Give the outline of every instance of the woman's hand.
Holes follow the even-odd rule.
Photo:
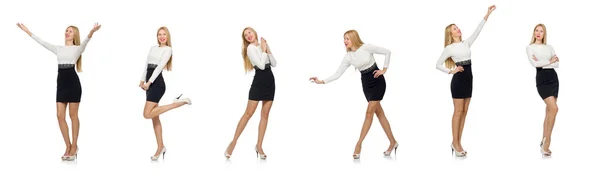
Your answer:
[[[263,52],[267,52],[268,47],[267,44],[266,40],[265,39],[261,37],[261,43],[260,44],[263,51]]]
[[[101,26],[102,25],[100,25],[97,23],[96,22],[94,26],[88,35],[88,38],[91,38],[95,32],[99,30]]]
[[[387,68],[382,69],[384,70],[376,70],[373,72],[374,76],[374,78],[378,78],[380,76],[386,73],[387,69]]]
[[[484,18],[485,21],[487,21],[489,16],[496,8],[496,7],[497,6],[493,5],[489,7],[488,6],[488,11]]]
[[[532,55],[532,59],[535,61],[538,61],[537,57],[534,55]]]
[[[559,62],[559,58],[555,55],[551,58],[550,63],[552,63]]]
[[[457,66],[457,67],[449,72],[449,74],[455,74],[461,72],[465,71],[463,70],[465,69],[461,66]]]
[[[316,77],[312,77],[309,79],[312,83],[313,82],[317,84],[324,84],[324,81],[320,80]]]
[[[139,86],[139,87],[143,89],[144,81],[140,81]]]
[[[143,90],[147,91],[151,83],[146,83],[141,86]]]
[[[17,23],[17,26],[22,30],[28,34],[30,37],[32,34],[29,30],[25,25],[21,23]]]

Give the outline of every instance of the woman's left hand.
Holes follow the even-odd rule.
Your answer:
[[[142,89],[144,90],[148,90],[148,89],[150,85],[150,83],[144,83],[146,84],[142,85]]]
[[[382,75],[386,73],[386,72],[385,68],[384,70],[375,70],[374,73],[374,78],[377,78]]]

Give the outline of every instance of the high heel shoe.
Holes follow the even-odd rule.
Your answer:
[[[160,155],[155,156],[151,156],[151,160],[153,161],[157,161],[160,157],[162,154],[163,159],[164,159],[166,151],[167,151],[166,147],[163,147],[163,148],[159,154]]]
[[[452,143],[451,146],[451,147],[453,155],[457,157],[464,157],[466,156],[466,152],[464,151],[460,152],[456,151],[456,150],[453,145]]]
[[[66,155],[65,160],[70,161],[75,161],[73,160],[77,159],[78,153],[79,148],[77,147],[75,154],[71,156],[67,156]]]
[[[258,158],[259,156],[260,158],[260,159],[264,160],[268,157],[264,154],[260,154],[257,147],[255,145],[255,150]]]
[[[543,146],[546,140],[546,138],[545,136],[540,144],[540,151],[543,157],[544,156],[551,156],[552,153],[549,151],[544,151]]]
[[[393,148],[394,152],[395,156],[396,155],[396,151],[399,145],[398,142],[395,142],[395,144]],[[390,149],[389,151],[385,151],[383,152],[384,156],[390,156],[392,151]]]
[[[353,158],[356,159],[360,159],[360,154],[353,154]]]
[[[183,94],[179,94],[181,95],[177,97],[173,100],[173,103],[184,102],[188,105],[191,105],[192,103],[191,99],[187,98],[181,98]]]
[[[225,158],[229,159],[231,156],[231,154],[227,153],[227,151],[231,145],[233,143],[230,143],[224,152],[224,154]]]

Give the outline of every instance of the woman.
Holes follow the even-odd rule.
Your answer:
[[[77,157],[78,149],[78,141],[80,124],[78,116],[78,111],[82,93],[82,87],[77,72],[81,72],[82,63],[81,56],[93,35],[101,26],[96,23],[85,39],[81,42],[78,28],[74,26],[69,26],[65,31],[65,45],[63,46],[51,44],[43,40],[39,37],[31,33],[25,25],[19,23],[16,25],[25,32],[38,43],[53,53],[57,56],[58,64],[57,89],[56,98],[57,115],[60,129],[67,148],[61,158],[63,160],[74,161]],[[69,108],[69,114],[72,126],[72,142],[70,139],[68,126],[66,122],[66,111],[67,105]]]
[[[471,52],[470,48],[478,36],[491,13],[496,9],[495,4],[489,7],[486,15],[472,35],[467,39],[463,41],[461,30],[454,24],[448,25],[445,29],[445,47],[443,52],[436,64],[436,68],[441,71],[448,74],[454,74],[451,83],[451,90],[454,106],[454,112],[452,120],[452,130],[453,140],[451,146],[453,154],[458,157],[464,157],[468,153],[462,148],[461,139],[465,121],[472,95],[473,77],[471,67]],[[445,68],[443,65],[445,62]]]
[[[546,116],[544,121],[543,136],[540,146],[540,151],[543,156],[551,156],[551,152],[549,149],[550,142],[556,116],[558,111],[557,100],[559,89],[559,82],[555,68],[558,68],[559,63],[559,59],[556,55],[552,46],[547,44],[546,33],[546,28],[544,24],[537,24],[534,28],[533,34],[530,45],[525,48],[528,56],[528,59],[532,66],[536,68],[537,71],[536,76],[536,85],[538,93],[546,105]]]
[[[261,115],[261,119],[259,123],[258,138],[255,150],[257,156],[264,160],[267,156],[262,149],[263,140],[265,135],[269,114],[273,103],[275,92],[275,81],[273,73],[271,69],[277,64],[265,39],[261,38],[259,43],[256,32],[252,27],[247,27],[243,29],[242,38],[243,42],[242,53],[246,74],[254,69],[255,73],[254,78],[249,93],[249,98],[245,112],[238,123],[233,139],[224,153],[226,158],[230,158],[233,151],[240,136],[250,119],[253,115],[258,105],[259,101],[262,101]]]
[[[365,138],[372,124],[374,114],[376,114],[390,142],[390,144],[386,151],[383,152],[385,156],[389,156],[392,150],[396,151],[398,144],[393,135],[390,126],[380,102],[384,96],[386,88],[386,82],[384,76],[388,68],[391,54],[390,50],[373,45],[368,44],[364,44],[356,30],[349,30],[344,33],[344,42],[347,52],[341,64],[335,73],[327,79],[320,80],[316,77],[311,77],[310,81],[320,84],[326,84],[338,79],[347,69],[351,65],[360,70],[363,90],[365,97],[368,102],[366,116],[358,142],[357,142],[353,156],[354,159],[359,159],[363,141]],[[385,62],[382,70],[380,70],[375,61],[373,54],[381,54],[385,55]]]
[[[159,116],[160,115],[168,111],[182,106],[186,104],[191,105],[191,100],[188,98],[181,98],[181,95],[174,99],[173,103],[168,105],[158,106],[158,104],[165,92],[166,86],[162,74],[163,68],[170,72],[172,65],[172,58],[171,37],[169,31],[166,27],[160,27],[157,32],[157,38],[158,46],[152,46],[148,55],[146,67],[143,72],[139,85],[142,89],[146,91],[146,101],[143,114],[145,119],[152,119],[154,129],[158,147],[155,153],[151,158],[152,161],[156,161],[162,155],[166,154],[166,149],[163,142],[162,135],[162,128]]]

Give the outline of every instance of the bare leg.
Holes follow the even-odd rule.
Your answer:
[[[379,104],[379,101],[369,101],[366,113],[365,120],[363,124],[359,139],[357,143],[356,144],[354,154],[360,154],[362,145],[362,143],[364,140],[372,124],[374,114],[378,104]]]
[[[227,154],[232,154],[233,150],[235,147],[236,143],[247,124],[250,119],[254,113],[258,105],[258,101],[250,100],[249,99],[246,110],[243,115],[239,121],[235,132],[234,137],[230,144],[226,150]]]
[[[546,138],[546,140],[543,147],[545,151],[549,151],[550,152],[549,148],[551,141],[551,136],[555,121],[556,116],[558,111],[558,108],[555,97],[552,96],[545,99],[544,100],[547,106],[548,111],[546,116],[545,123],[544,135]]]
[[[152,118],[153,128],[154,130],[157,143],[157,150],[154,156],[158,156],[162,150],[163,150],[164,146],[162,135],[162,127],[160,119],[160,117],[158,116],[154,118]]]
[[[381,101],[377,101],[376,110],[375,108],[375,113],[384,131],[390,142],[390,146],[389,147],[386,151],[391,151],[397,142],[394,136],[393,135],[391,128],[391,126],[385,115],[384,111],[380,102]]]
[[[464,101],[464,105],[463,107],[464,111],[462,115],[459,128],[458,137],[459,142],[462,146],[462,137],[464,126],[466,119],[466,118],[468,111],[471,99],[472,98],[466,98]]]
[[[461,120],[464,113],[464,99],[453,99],[454,107],[454,111],[452,119],[452,130],[453,140],[452,144],[457,152],[462,152],[463,150],[462,146],[460,142],[459,134],[460,130],[460,120]]]
[[[65,144],[66,145],[66,149],[63,155],[64,156],[69,156],[70,151],[71,147],[71,143],[70,139],[68,126],[66,122],[66,112],[67,104],[65,103],[56,102],[57,112],[57,117],[59,125],[60,130]]]
[[[70,154],[68,155],[72,156],[76,154],[78,147],[78,139],[80,127],[80,122],[78,116],[78,111],[80,103],[69,103],[69,113],[71,121],[72,129],[72,141],[71,145]]]
[[[149,119],[157,117],[162,114],[168,111],[182,106],[186,104],[185,102],[180,102],[168,104],[169,105],[158,106],[158,103],[147,101],[145,106],[144,113],[144,118]]]
[[[264,155],[264,151],[262,149],[263,140],[264,138],[268,122],[268,119],[271,107],[272,107],[273,101],[264,101],[262,102],[261,115],[261,119],[259,125],[258,135],[257,146],[256,144],[259,153]]]

